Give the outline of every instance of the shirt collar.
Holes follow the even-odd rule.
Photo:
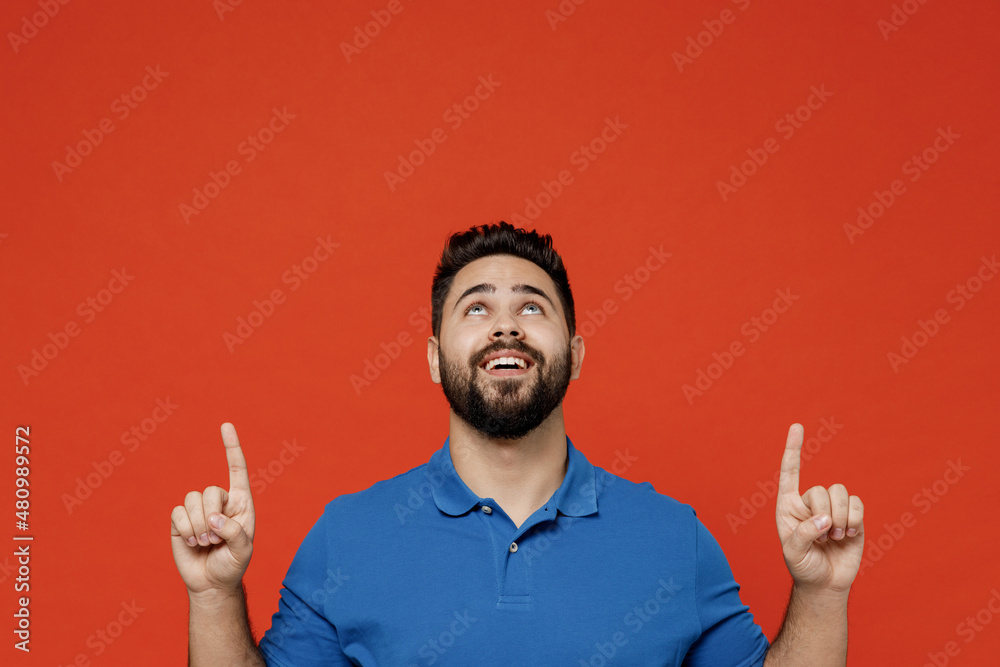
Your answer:
[[[593,466],[580,451],[576,449],[567,435],[566,439],[568,463],[564,480],[547,504],[554,507],[562,514],[576,517],[597,513],[596,473]],[[435,503],[442,512],[454,516],[465,514],[482,501],[462,480],[454,467],[450,452],[450,436],[441,448],[434,453],[429,461],[427,475],[431,481]]]

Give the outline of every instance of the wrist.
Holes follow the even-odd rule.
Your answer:
[[[848,601],[850,589],[843,590],[812,586],[807,586],[795,583],[792,589],[792,597],[799,602],[815,608],[834,609],[846,608]]]
[[[233,604],[242,604],[244,600],[244,591],[242,581],[240,581],[235,588],[227,589],[222,589],[214,588],[201,591],[194,591],[188,590],[189,603],[192,608],[196,608],[204,610],[215,610],[229,606]]]

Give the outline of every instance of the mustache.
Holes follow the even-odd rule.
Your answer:
[[[545,363],[545,356],[539,351],[517,340],[510,342],[505,342],[499,341],[483,349],[476,357],[472,365],[478,367],[487,356],[493,353],[508,350],[517,351],[530,357],[536,364],[541,365]]]

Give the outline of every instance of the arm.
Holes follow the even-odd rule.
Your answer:
[[[774,667],[780,665],[809,665],[818,667],[846,665],[848,628],[847,623],[847,597],[835,596],[824,598],[801,593],[793,587],[783,623],[766,656],[765,667]]]
[[[222,594],[213,598],[201,598],[189,594],[190,611],[189,630],[189,667],[204,665],[220,666],[227,665],[253,667],[267,667],[253,637],[245,601],[245,587],[241,585],[240,589],[229,595]]]
[[[264,666],[265,662],[252,635],[245,600],[242,578],[252,554],[255,518],[247,466],[234,427],[227,423],[221,429],[230,471],[230,490],[215,486],[206,488],[204,493],[193,491],[187,494],[184,505],[174,507],[171,516],[171,544],[176,566],[187,588],[189,600],[189,666]]]
[[[860,566],[864,541],[863,517],[864,507],[859,497],[849,495],[843,484],[836,484],[828,488],[816,486],[799,496],[799,473],[803,432],[801,425],[793,424],[789,431],[781,467],[776,512],[776,521],[784,559],[794,582],[784,622],[766,657],[766,667],[801,665],[846,665],[848,629],[847,624],[847,605],[850,589]]]

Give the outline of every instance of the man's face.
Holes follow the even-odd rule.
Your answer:
[[[577,335],[571,342],[564,314],[554,282],[542,269],[530,261],[508,255],[495,255],[471,262],[456,275],[443,307],[440,339],[430,338],[428,353],[432,379],[440,383],[453,411],[466,422],[484,434],[495,438],[516,439],[524,436],[542,423],[564,398],[570,379],[578,378],[583,356],[583,340]]]

